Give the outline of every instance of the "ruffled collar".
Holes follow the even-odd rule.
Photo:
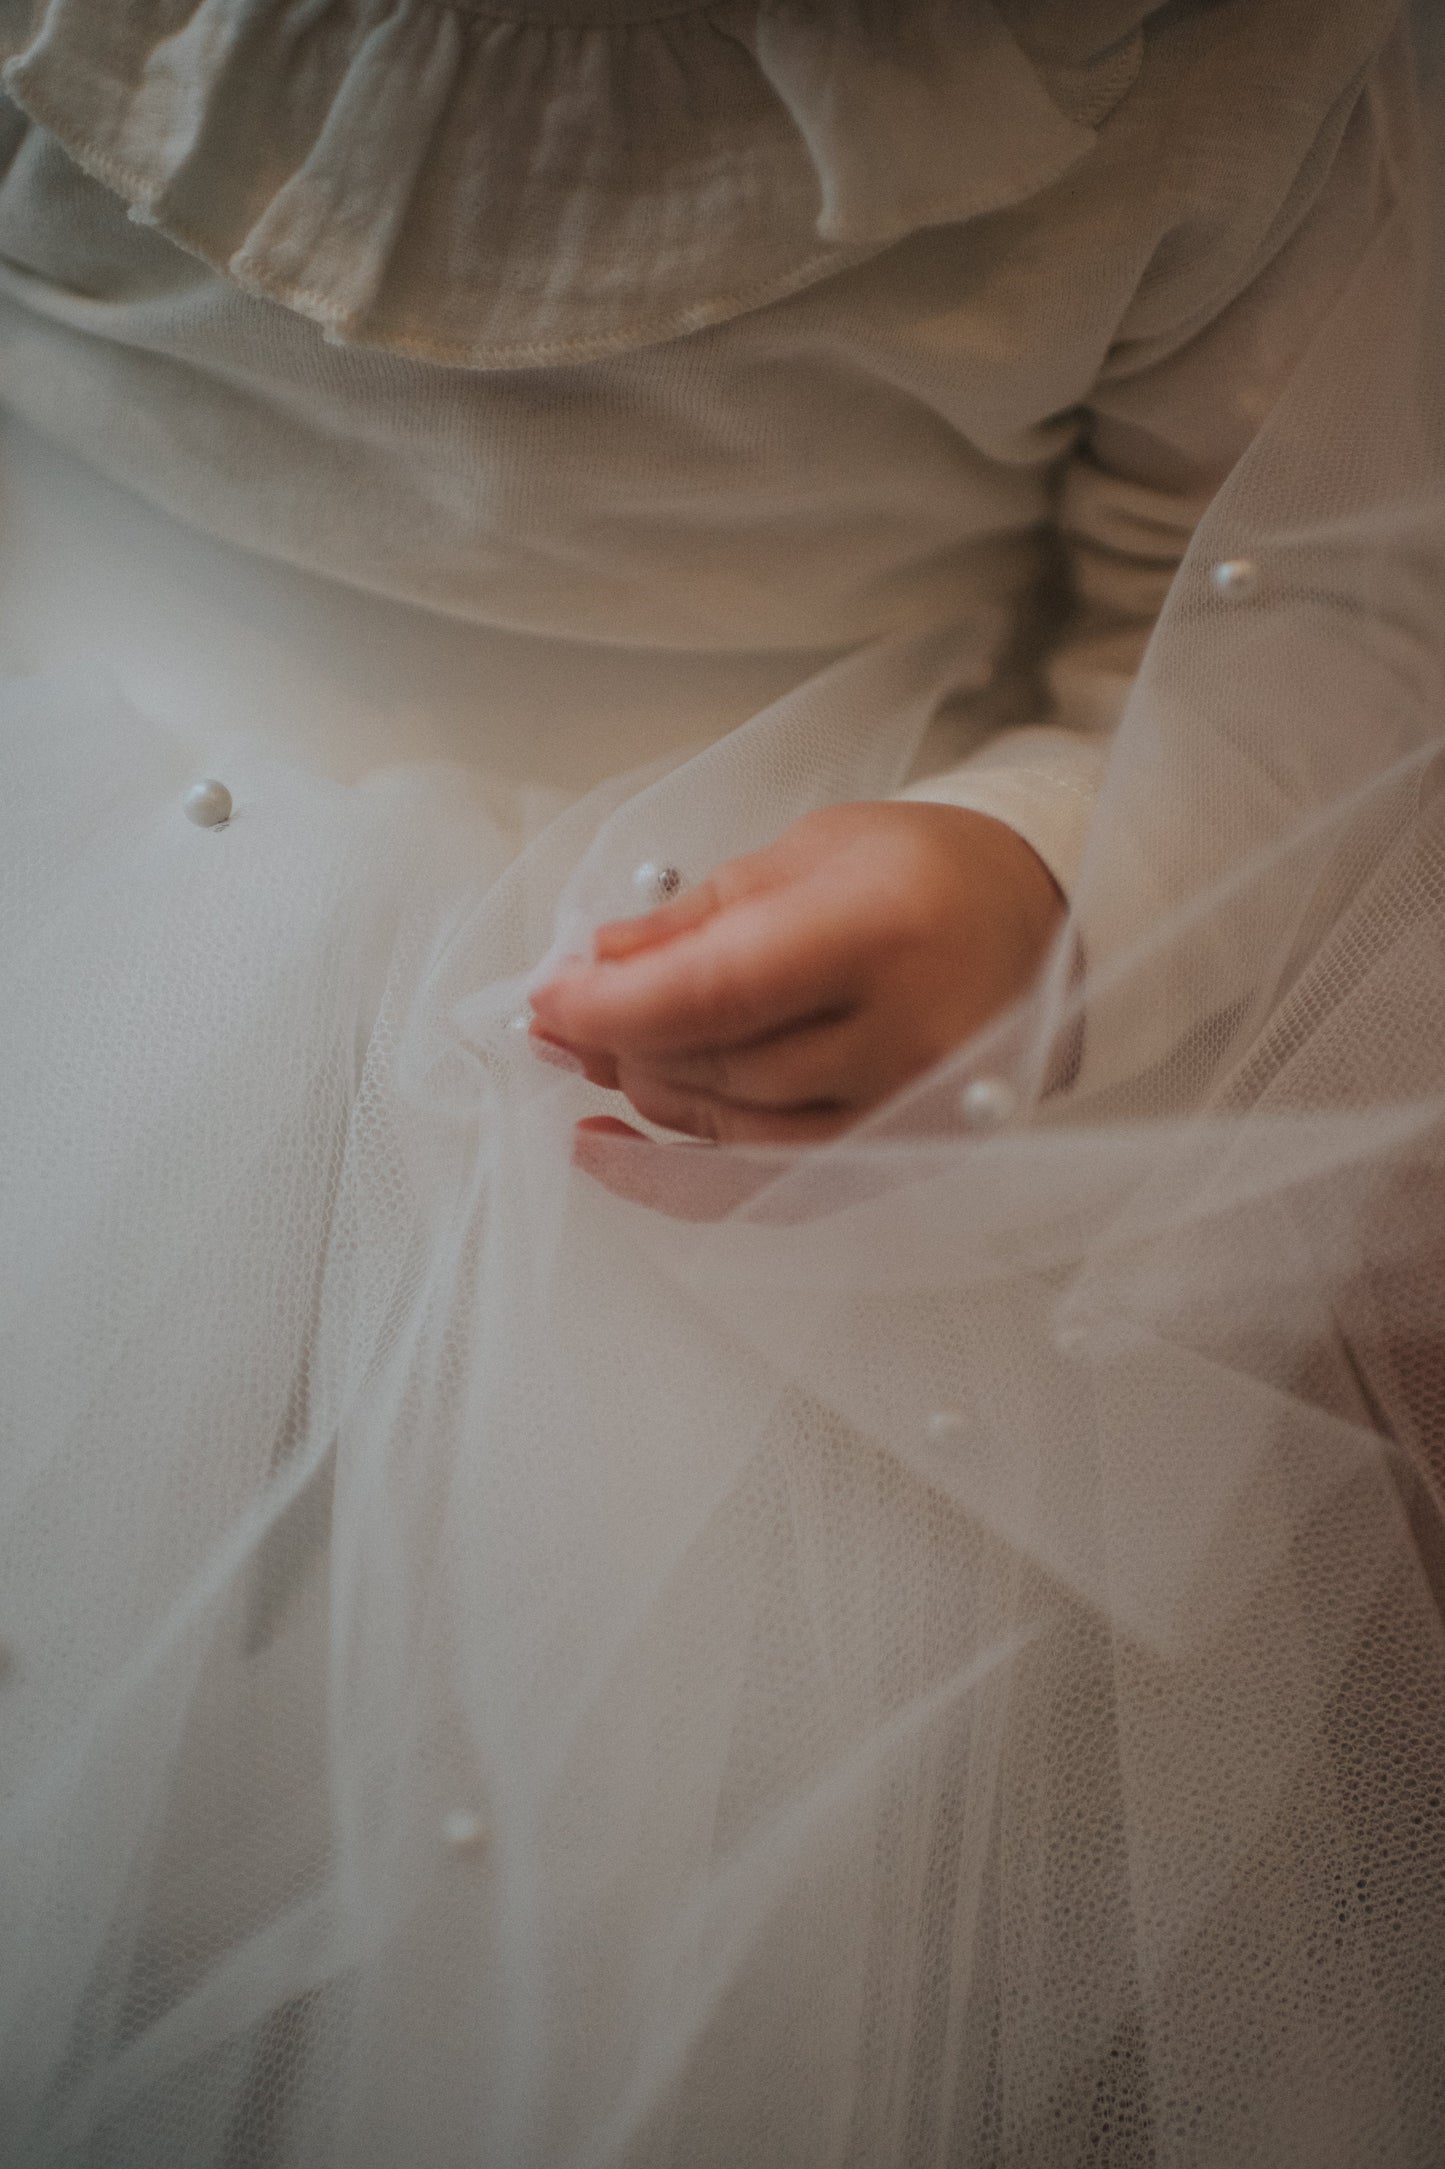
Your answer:
[[[445,364],[504,369],[584,360],[677,336],[798,290],[921,229],[999,210],[1042,190],[1078,160],[1137,71],[1146,0],[455,0],[0,0],[0,51],[7,94],[131,209],[246,288],[318,321],[330,336]]]

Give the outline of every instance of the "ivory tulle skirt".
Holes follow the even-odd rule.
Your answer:
[[[697,873],[822,800],[892,789],[957,666],[949,629],[830,663],[748,665],[649,746],[596,733],[529,767],[538,678],[500,663],[464,704],[435,699],[420,746],[369,680],[354,705],[388,761],[318,758],[349,697],[319,635],[292,642],[312,676],[303,699],[239,567],[211,586],[210,656],[247,637],[273,679],[245,713],[143,646],[149,686],[48,668],[0,694],[0,1098],[6,1128],[0,1516],[0,2157],[97,2169],[630,2164],[651,2169],[1435,2164],[1445,2148],[1445,1559],[1439,1503],[1440,947],[1443,842],[1428,729],[1393,748],[1347,821],[1311,827],[1199,912],[1143,927],[1083,989],[1087,1058],[1071,1092],[1044,1094],[1049,1051],[1080,997],[1056,986],[851,1141],[797,1160],[728,1156],[689,1218],[647,1205],[650,1145],[620,1146],[615,1188],[573,1164],[573,1124],[616,1103],[538,1063],[514,1023],[544,962],[629,901],[640,861]],[[214,772],[235,804],[221,828],[186,819],[186,787]],[[1155,1052],[1185,982],[1196,1015]],[[1242,958],[1229,998],[1206,965]]]

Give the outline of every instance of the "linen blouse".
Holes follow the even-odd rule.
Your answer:
[[[0,0],[0,401],[110,475],[208,532],[340,580],[473,621],[557,638],[686,651],[836,650],[933,620],[966,627],[972,661],[912,794],[990,812],[1025,834],[1067,888],[1077,866],[1112,727],[1201,510],[1251,440],[1400,188],[1390,49],[1396,0],[366,0]]]

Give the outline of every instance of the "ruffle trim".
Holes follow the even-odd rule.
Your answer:
[[[131,212],[251,291],[317,321],[329,336],[442,364],[501,369],[578,362],[678,336],[796,291],[921,229],[998,211],[1047,187],[1080,158],[1138,70],[1148,0],[981,0],[730,0],[672,7],[658,0],[278,0],[0,0],[4,90],[90,174],[124,198]]]

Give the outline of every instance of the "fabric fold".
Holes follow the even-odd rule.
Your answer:
[[[445,0],[199,0],[0,0],[0,52],[7,95],[133,213],[246,288],[319,323],[331,337],[444,364],[499,369],[582,361],[699,329],[801,289],[918,231],[1000,210],[1046,188],[1078,161],[1138,70],[1149,0],[1093,0],[1062,41],[1040,0],[977,0],[966,11],[944,1],[725,0],[667,8],[626,0],[513,0],[504,8]]]

